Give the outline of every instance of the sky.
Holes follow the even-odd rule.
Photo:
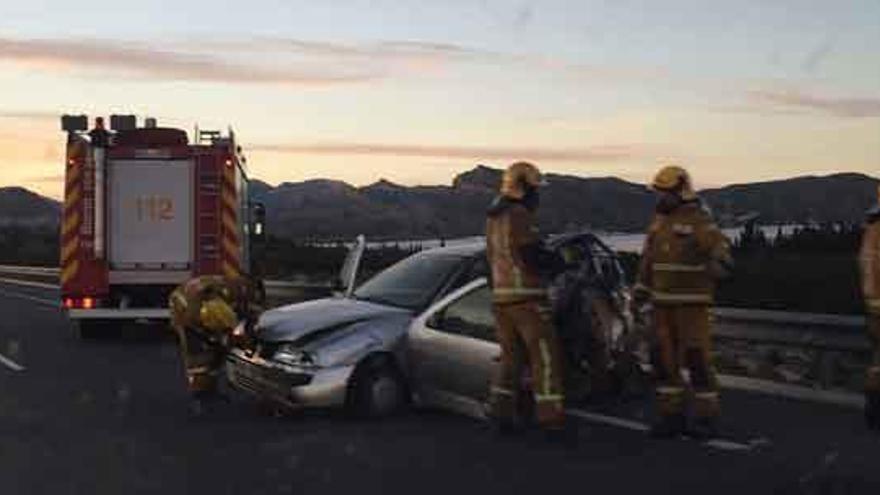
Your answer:
[[[589,176],[616,176],[644,184],[662,164],[677,163],[689,168],[698,187],[848,171],[880,176],[880,1],[706,0],[532,0],[336,0],[332,1],[252,0],[247,2],[55,0],[0,1],[0,186],[20,185],[56,198],[62,192],[63,142],[58,116],[64,113],[103,115],[126,113],[157,117],[160,124],[188,129],[233,127],[246,153],[252,176],[273,184],[317,178],[339,179],[360,186],[384,179],[403,184],[447,184],[459,173],[479,164],[501,167],[517,159],[531,160],[547,172]]]

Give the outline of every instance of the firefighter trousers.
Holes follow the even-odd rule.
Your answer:
[[[657,305],[654,310],[654,348],[652,352],[652,359],[655,372],[657,408],[659,415],[664,416],[680,415],[684,413],[686,400],[686,389],[681,374],[681,368],[686,366],[690,375],[690,381],[693,391],[693,415],[698,418],[714,418],[720,414],[720,407],[717,378],[711,364],[711,342],[709,305],[681,305],[669,306]]]
[[[539,301],[493,304],[497,336],[501,349],[499,368],[493,379],[490,397],[493,416],[500,421],[514,420],[518,414],[519,395],[522,389],[523,366],[528,360],[535,403],[535,415],[538,423],[544,427],[559,427],[564,421],[561,353],[556,333],[553,328],[549,306]]]
[[[219,375],[222,370],[225,354],[219,346],[209,343],[206,337],[197,330],[175,324],[174,328],[178,338],[181,355],[187,379],[187,384],[190,394],[195,395],[207,394],[216,392]]]

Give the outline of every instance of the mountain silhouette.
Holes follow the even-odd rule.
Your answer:
[[[349,239],[361,233],[375,239],[450,238],[482,234],[486,211],[500,184],[502,170],[480,165],[456,176],[450,185],[405,187],[383,179],[364,187],[356,187],[341,181],[322,179],[283,183],[274,187],[257,179],[250,182],[251,197],[266,204],[268,231],[274,235],[300,240]],[[808,176],[782,180],[735,185],[700,191],[721,225],[733,225],[738,219],[758,217],[759,223],[858,222],[866,209],[876,202],[877,178],[855,173],[842,173],[822,177]],[[543,232],[556,232],[587,228],[596,230],[630,232],[644,230],[652,214],[654,195],[646,186],[611,177],[588,178],[548,173],[546,187],[542,189],[539,222]],[[0,225],[57,226],[60,203],[18,187],[0,188]]]

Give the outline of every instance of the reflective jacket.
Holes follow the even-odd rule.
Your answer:
[[[716,226],[709,213],[699,202],[687,202],[667,214],[656,214],[649,228],[643,249],[637,287],[649,290],[654,303],[658,305],[711,304],[713,300],[715,279],[724,276],[732,266],[729,242]]]
[[[536,225],[535,214],[524,206],[522,202],[502,196],[498,198],[489,210],[486,229],[487,257],[491,267],[493,300],[497,303],[511,303],[547,298],[546,287],[542,280],[539,269],[540,240]]]
[[[240,319],[247,320],[254,320],[262,310],[262,296],[256,284],[243,277],[231,278],[211,275],[192,278],[174,290],[170,297],[170,304],[172,321],[175,326],[186,328],[201,328],[200,313],[202,303],[217,296],[230,305]]]
[[[868,312],[874,314],[880,314],[880,208],[875,208],[875,214],[869,214],[868,221],[865,226],[860,254],[860,262],[862,274],[862,287]]]

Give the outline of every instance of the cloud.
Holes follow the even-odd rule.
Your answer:
[[[317,41],[280,37],[258,36],[244,39],[165,40],[150,43],[79,38],[47,39],[21,39],[0,37],[0,61],[59,73],[157,79],[248,84],[308,85],[319,86],[369,82],[398,76],[433,75],[454,66],[472,64],[506,67],[522,71],[550,71],[579,80],[655,82],[667,76],[664,70],[656,68],[632,68],[603,65],[588,65],[550,56],[501,52],[451,43],[416,40],[398,40],[352,43]],[[530,8],[525,6],[526,19]]]
[[[618,161],[637,158],[644,158],[655,154],[650,145],[612,145],[581,148],[515,147],[470,147],[435,145],[415,145],[376,143],[308,143],[306,144],[268,144],[249,146],[250,150],[271,152],[305,154],[352,155],[386,155],[433,158],[447,158],[469,160],[507,160],[522,159],[540,161],[599,162]]]
[[[20,39],[0,38],[0,61],[36,65],[59,72],[74,72],[84,70],[117,70],[129,75],[161,79],[242,83],[261,83],[303,85],[322,85],[357,82],[374,79],[378,74],[357,72],[344,67],[317,67],[305,65],[293,66],[278,63],[272,67],[255,63],[229,62],[211,54],[189,53],[172,49],[156,48],[141,44],[79,39]]]
[[[782,110],[797,110],[817,112],[840,117],[880,117],[880,98],[874,97],[838,97],[822,96],[796,90],[754,90],[747,93],[748,98],[757,106],[757,110],[766,109],[772,112]]]
[[[665,69],[650,67],[623,67],[607,65],[591,65],[551,56],[497,51],[451,43],[416,40],[399,40],[353,43],[343,43],[303,40],[292,38],[261,36],[247,39],[202,41],[201,45],[243,54],[248,53],[272,54],[281,57],[293,57],[300,60],[311,60],[333,65],[355,66],[388,77],[392,75],[433,73],[440,69],[455,65],[468,64],[503,66],[531,72],[537,70],[551,71],[580,80],[596,80],[654,82],[671,77]],[[526,5],[523,10],[529,11],[530,7]]]

